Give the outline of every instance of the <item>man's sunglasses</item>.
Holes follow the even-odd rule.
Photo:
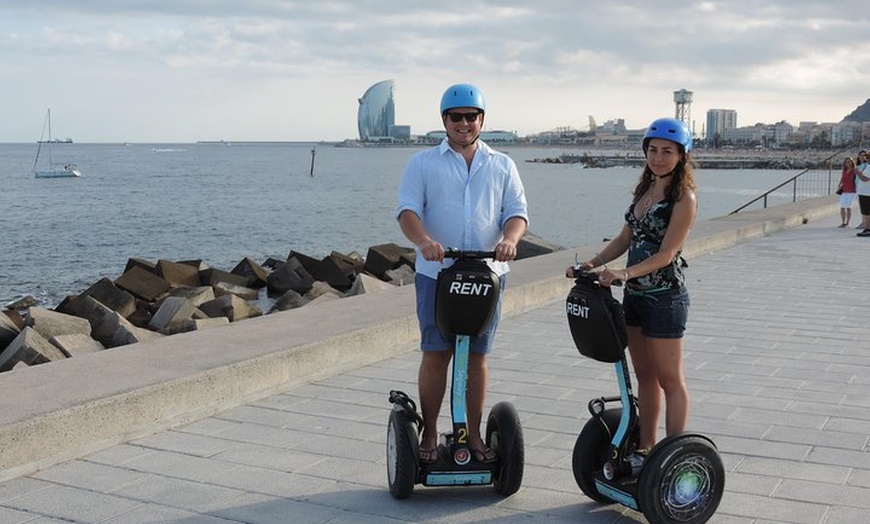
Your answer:
[[[481,112],[469,112],[465,113],[453,112],[446,112],[451,121],[455,123],[461,122],[464,118],[466,122],[471,123],[476,121]]]

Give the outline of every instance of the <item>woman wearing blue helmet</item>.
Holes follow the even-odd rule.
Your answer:
[[[657,442],[656,433],[664,396],[666,416],[666,431],[668,436],[685,431],[689,411],[689,396],[685,382],[682,358],[683,348],[682,340],[688,315],[689,297],[685,284],[684,269],[686,265],[681,256],[681,250],[694,222],[697,204],[690,154],[693,135],[683,122],[673,118],[661,118],[652,122],[646,130],[642,144],[646,162],[625,216],[625,223],[618,236],[609,242],[602,251],[582,265],[588,269],[603,266],[598,279],[606,287],[619,280],[625,283],[623,303],[628,331],[628,347],[638,383],[640,434],[638,452],[629,459],[640,465],[646,452]],[[608,264],[628,251],[625,269],[608,268]]]

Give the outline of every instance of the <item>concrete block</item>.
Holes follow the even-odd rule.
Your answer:
[[[349,273],[338,264],[334,258],[328,257],[318,260],[298,252],[291,252],[290,257],[298,260],[315,281],[321,281],[326,283],[333,288],[345,291],[351,287],[353,280],[353,275],[352,271]]]
[[[212,286],[213,288],[215,297],[219,297],[228,294],[234,294],[246,300],[257,300],[259,297],[259,290],[248,287],[241,286],[226,282],[217,282]]]
[[[208,301],[212,300],[216,297],[212,286],[197,286],[199,287],[183,288],[177,288],[170,291],[170,296],[184,298],[192,302],[196,306]]]
[[[91,297],[69,297],[65,304],[66,309],[73,312],[76,316],[87,319],[92,327],[91,337],[98,341],[106,348],[111,348],[150,338],[148,334],[152,332],[138,327],[118,313],[110,309]]]
[[[290,258],[287,262],[276,268],[269,276],[267,280],[267,285],[269,294],[274,295],[282,295],[290,290],[292,290],[304,295],[310,289],[314,282],[313,278],[296,258]]]
[[[262,266],[251,259],[246,257],[235,266],[231,271],[232,274],[238,275],[246,278],[247,282],[245,286],[257,289],[265,287],[269,272]]]
[[[0,354],[0,372],[11,370],[19,361],[31,366],[65,359],[66,355],[31,327],[25,327],[17,337]]]
[[[17,327],[20,332],[25,326],[24,319],[20,312],[21,311],[7,309],[0,312],[10,320]]]
[[[26,295],[6,304],[4,308],[10,310],[19,311],[24,310],[30,307],[37,306],[38,302],[34,296],[30,295]]]
[[[361,273],[364,269],[365,261],[362,255],[355,251],[347,254],[344,254],[337,251],[332,251],[329,256],[340,269],[347,275],[355,275]]]
[[[115,285],[131,293],[136,297],[149,302],[153,302],[169,291],[170,287],[169,283],[162,278],[138,266],[135,266],[128,270],[115,281]]]
[[[226,317],[231,323],[239,320],[261,316],[263,311],[237,296],[232,294],[228,294],[203,304],[199,308],[211,318]]]
[[[280,311],[285,311],[303,306],[308,303],[308,300],[297,292],[292,290],[288,290],[275,302],[269,311],[269,313]]]
[[[124,273],[135,267],[138,267],[158,276],[158,272],[157,270],[156,263],[146,259],[133,257],[127,259],[128,260],[124,270]]]
[[[82,334],[89,337],[91,333],[91,325],[86,319],[71,315],[38,307],[30,307],[25,318],[26,326],[33,328],[35,330],[47,340],[59,335],[72,334]]]
[[[165,335],[172,335],[185,332],[196,331],[230,324],[229,318],[223,317],[217,317],[215,318],[204,318],[206,319],[192,318],[172,325],[166,330],[162,332]]]
[[[386,270],[395,269],[403,263],[402,256],[414,251],[413,249],[399,246],[394,243],[388,243],[370,247],[365,260],[364,271],[372,274],[379,278],[385,279]]]
[[[136,308],[134,312],[126,318],[131,323],[135,326],[142,328],[147,328],[154,314],[159,307],[156,303],[152,303],[136,299]]]
[[[224,282],[240,286],[247,286],[247,279],[246,277],[234,274],[214,268],[208,268],[200,272],[200,278],[202,285],[212,286],[219,282]]]
[[[196,287],[201,285],[199,270],[197,266],[162,259],[157,261],[157,274],[173,288],[180,287]]]
[[[356,277],[353,285],[347,295],[347,296],[351,296],[387,290],[395,288],[395,285],[382,281],[374,277],[365,274],[361,274]]]
[[[133,295],[126,291],[117,287],[112,280],[104,277],[92,285],[81,294],[92,297],[107,307],[117,312],[127,319],[136,309],[136,303]]]
[[[163,333],[170,330],[174,324],[178,324],[191,319],[197,308],[191,301],[181,297],[174,297],[170,296],[163,301],[160,307],[150,320],[148,327],[153,330]]]
[[[344,294],[330,286],[329,284],[319,281],[315,281],[311,289],[305,294],[305,298],[312,301],[325,294],[331,294],[339,298],[343,298]]]
[[[7,346],[17,337],[21,330],[5,311],[0,316],[0,351]]]
[[[398,267],[398,268],[387,271],[385,276],[390,284],[396,286],[400,286],[414,283],[416,273],[413,267],[403,264]]]
[[[72,357],[78,355],[96,352],[105,349],[103,345],[89,336],[81,334],[67,334],[53,337],[49,340],[51,344],[58,348],[68,357]]]

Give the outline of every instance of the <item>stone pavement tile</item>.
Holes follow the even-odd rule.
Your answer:
[[[850,468],[803,462],[773,459],[762,457],[747,457],[737,466],[736,471],[748,475],[755,475],[775,477],[785,479],[808,480],[840,485],[844,485],[852,472]]]
[[[28,512],[48,517],[76,522],[98,522],[131,510],[142,504],[138,501],[62,485],[53,485],[48,488],[2,503],[5,508]]]
[[[53,486],[51,483],[27,477],[20,477],[7,482],[0,483],[0,504],[4,504],[15,499],[49,489]]]
[[[226,520],[212,516],[192,512],[157,504],[142,504],[132,510],[100,522],[100,524],[153,524],[157,523],[190,524],[232,524]]]
[[[108,494],[124,487],[142,482],[147,479],[150,475],[146,473],[83,460],[76,460],[67,462],[46,470],[35,473],[33,478],[67,486]]]
[[[829,419],[821,415],[796,413],[792,411],[779,411],[763,410],[752,408],[737,407],[729,417],[731,421],[754,425],[765,428],[771,425],[777,425],[801,428],[807,428],[820,429],[825,426]]]
[[[23,524],[33,522],[38,516],[28,512],[7,508],[0,507],[0,522],[7,524]]]
[[[828,512],[828,507],[824,505],[805,502],[801,500],[790,500],[733,492],[726,486],[726,492],[721,502],[716,515],[710,522],[718,522],[720,515],[743,517],[750,519],[758,519],[750,522],[768,521],[772,523],[809,524],[816,524],[821,523]]]
[[[150,475],[138,483],[126,485],[112,491],[113,494],[128,500],[157,504],[161,504],[194,512],[206,512],[219,503],[238,496],[245,490],[228,488],[205,483],[206,482],[156,475]]]
[[[827,447],[862,451],[867,441],[867,434],[835,432],[824,430],[814,430],[806,428],[799,428],[775,426],[764,436],[765,440],[783,442],[809,444],[813,446]]]
[[[340,509],[298,501],[255,494],[245,494],[217,505],[209,511],[209,514],[224,519],[228,519],[232,522],[266,524],[286,524],[291,522],[295,524],[319,524],[332,522],[334,518],[342,513]]]
[[[870,454],[866,451],[855,451],[815,446],[812,450],[807,458],[809,462],[833,465],[838,465],[857,468],[863,470],[870,470]]]
[[[854,470],[853,473],[848,480],[847,484],[860,487],[870,488],[870,471],[864,470]]]
[[[241,444],[236,447],[211,458],[234,464],[244,465],[261,468],[268,468],[293,473],[298,472],[324,461],[330,457],[299,452],[293,450],[247,444]]]
[[[203,435],[180,431],[170,430],[143,438],[130,441],[130,444],[143,448],[164,451],[173,451],[204,458],[215,456],[237,448],[241,444],[208,435]]]
[[[848,486],[803,480],[785,479],[775,494],[775,497],[793,500],[799,500],[834,506],[859,508],[867,510],[870,516],[870,488],[855,486]]]

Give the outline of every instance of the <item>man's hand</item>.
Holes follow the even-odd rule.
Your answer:
[[[495,248],[495,260],[503,262],[514,260],[517,254],[517,246],[515,242],[503,240],[497,244]]]
[[[433,240],[429,239],[418,246],[425,260],[430,261],[442,261],[444,257],[444,250],[441,244]]]

